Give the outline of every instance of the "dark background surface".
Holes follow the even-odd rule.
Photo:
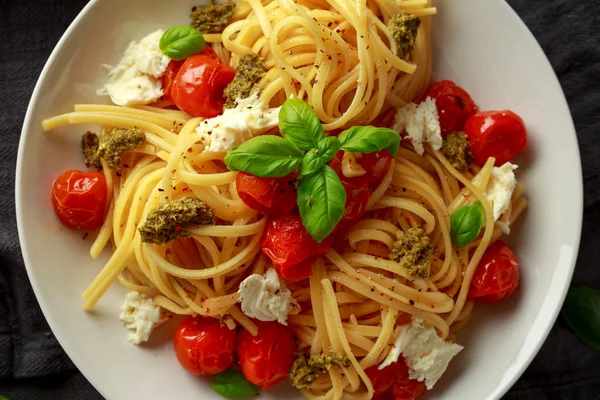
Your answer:
[[[87,0],[0,0],[0,174],[0,394],[15,400],[44,399],[102,399],[70,361],[50,331],[30,287],[21,256],[17,235],[14,200],[14,175],[18,142],[22,123],[33,88],[44,63],[62,34]],[[526,23],[541,44],[561,82],[575,122],[582,158],[585,189],[585,211],[581,246],[574,281],[600,288],[600,145],[597,139],[600,129],[600,0],[508,0],[511,5]],[[539,354],[505,399],[600,399],[600,354],[586,347],[576,339],[559,319]]]

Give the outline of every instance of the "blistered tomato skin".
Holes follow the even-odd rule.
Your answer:
[[[282,216],[290,214],[297,204],[297,195],[294,186],[294,178],[293,174],[280,178],[266,178],[260,177],[244,172],[239,172],[236,179],[236,184],[238,193],[243,202],[252,209],[273,215]]]
[[[105,178],[103,173],[98,171],[90,172],[84,172],[76,170],[69,170],[59,176],[53,183],[52,198],[52,203],[56,214],[63,224],[70,228],[77,229],[94,229],[100,227],[104,220],[104,215],[107,197],[107,190]]]
[[[180,324],[177,329],[174,336],[174,346],[177,358],[182,366],[191,373],[198,376],[213,375],[223,371],[233,364],[236,341],[236,330],[231,330],[217,319],[211,318],[189,317]]]
[[[409,368],[401,357],[397,362],[393,363],[385,368],[379,370],[377,365],[367,368],[365,371],[371,380],[374,391],[373,400],[391,399],[396,400],[412,400],[418,398],[426,389],[425,383],[409,378]]]
[[[175,79],[185,60],[175,61],[176,60],[171,60],[166,70],[161,79],[162,80],[163,96],[163,100],[172,100],[171,92]],[[206,46],[203,51],[198,54],[200,54],[208,56],[218,62],[220,62],[220,60],[211,46]]]
[[[208,55],[201,54],[197,54],[186,59],[176,75],[171,91],[171,95],[177,107],[197,117],[212,118],[222,113],[225,100],[223,96],[223,92],[227,85],[232,81],[235,76],[235,70]]]
[[[449,80],[444,80],[431,84],[424,97],[430,97],[435,100],[438,111],[439,121],[442,135],[462,130],[468,118],[478,111],[478,107],[467,92],[462,88]]]
[[[475,158],[474,163],[482,167],[491,156],[495,158],[495,166],[499,166],[507,162],[512,162],[519,152],[526,150],[528,141],[526,127],[522,119],[515,113],[509,110],[501,111],[488,111],[476,113],[468,119],[465,125],[464,130],[469,142],[469,149]]]
[[[514,294],[519,285],[520,276],[519,271],[519,263],[517,257],[507,245],[502,241],[498,240],[488,247],[478,265],[472,280],[468,298],[473,299],[479,303],[494,303],[504,301]]]
[[[247,380],[253,384],[265,389],[271,388],[287,378],[295,357],[297,346],[293,336],[286,327],[276,322],[265,322],[254,320],[258,327],[258,335],[252,336],[247,330],[242,330],[239,335],[237,347],[242,372]]]

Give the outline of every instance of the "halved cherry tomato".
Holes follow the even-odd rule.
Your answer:
[[[223,92],[226,87],[235,77],[235,70],[227,65],[223,64],[211,57],[203,54],[197,54],[186,59],[177,74],[171,90],[171,95],[177,107],[195,116],[207,118],[212,118],[222,113],[224,101]]]
[[[316,258],[326,253],[331,247],[334,240],[331,235],[320,243],[316,242],[306,230],[302,223],[300,216],[294,215],[271,217],[268,222],[262,238],[261,245],[263,253],[269,257],[272,261],[276,270],[281,277],[287,280],[295,280],[305,278],[310,276],[312,271],[310,267]]]
[[[246,330],[242,330],[239,335],[237,347],[242,373],[248,381],[264,389],[268,389],[285,380],[295,359],[297,347],[294,337],[286,327],[276,322],[265,322],[254,320],[258,327],[258,334],[254,337]]]
[[[171,91],[174,82],[177,74],[183,65],[185,60],[177,61],[171,60],[165,72],[162,77],[163,99],[166,100],[172,100]],[[220,62],[220,60],[213,49],[207,45],[202,52],[198,53],[204,55],[208,56],[212,58],[216,61]]]
[[[365,371],[371,380],[374,390],[374,400],[392,399],[397,400],[412,400],[418,398],[426,389],[425,383],[410,379],[408,367],[402,358],[396,362],[380,370],[377,365],[368,368]]]
[[[462,130],[468,118],[473,114],[477,112],[478,108],[468,93],[462,88],[449,80],[443,80],[430,85],[424,97],[430,97],[436,101],[436,106],[438,110],[439,120],[442,135],[456,131]]]
[[[381,151],[364,154],[361,158],[357,159],[358,163],[367,171],[365,175],[369,183],[379,184],[383,179],[387,173],[392,163],[393,158],[392,154],[385,150],[381,150]]]
[[[513,161],[516,155],[527,148],[527,133],[525,125],[522,119],[515,113],[509,110],[502,111],[490,111],[480,112],[473,115],[468,119],[465,125],[464,130],[468,138],[470,151],[475,157],[474,163],[479,166],[483,166],[489,157],[494,157],[496,166]]]
[[[236,179],[236,184],[238,193],[243,202],[251,208],[263,212],[278,216],[289,215],[297,204],[297,195],[294,186],[294,178],[293,174],[280,178],[266,178],[260,177],[244,172],[239,172]]]
[[[107,195],[107,188],[104,174],[98,171],[90,172],[84,172],[76,170],[69,170],[60,175],[53,183],[52,198],[52,203],[56,214],[63,224],[71,228],[78,229],[94,229],[99,227],[103,224]]]
[[[519,285],[519,263],[516,256],[504,242],[498,240],[488,247],[478,265],[473,278],[468,296],[469,299],[475,299],[479,303],[492,303],[504,301],[508,298],[515,292]]]
[[[199,376],[216,374],[225,370],[233,363],[236,343],[236,330],[231,330],[225,325],[218,320],[210,317],[206,318],[198,317],[190,317],[181,322],[174,335],[174,346],[177,358],[184,368],[193,374]]]

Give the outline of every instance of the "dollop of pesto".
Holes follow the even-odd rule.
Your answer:
[[[85,164],[88,168],[102,169],[102,165],[101,160],[98,154],[99,143],[99,139],[98,135],[92,132],[88,131],[82,136],[81,143],[81,147],[83,152]]]
[[[105,159],[108,165],[112,169],[117,169],[119,165],[121,156],[125,152],[133,150],[145,141],[145,134],[137,128],[129,129],[122,129],[114,128],[109,131],[101,135],[99,141],[99,146],[97,154],[100,158]]]
[[[187,196],[168,201],[157,208],[150,211],[144,223],[138,228],[143,242],[157,244],[165,244],[175,240],[181,237],[186,237],[191,234],[184,227],[195,225],[207,225],[215,223],[215,211],[207,205],[201,200]]]
[[[226,3],[215,5],[197,6],[193,8],[190,15],[191,21],[190,26],[198,30],[203,33],[221,33],[228,24],[232,16],[236,6],[235,1],[230,1]]]
[[[421,19],[417,16],[407,12],[401,11],[398,13],[394,14],[388,22],[388,27],[392,33],[392,34],[397,46],[397,53],[398,57],[407,60],[415,45],[417,37],[418,29],[421,23]]]
[[[443,140],[442,151],[444,155],[452,165],[455,168],[460,171],[465,170],[468,165],[473,161],[473,157],[469,150],[469,144],[465,132],[455,132],[446,135],[445,139]]]
[[[406,232],[402,232],[399,236],[398,240],[395,242],[389,255],[390,260],[395,261],[411,275],[427,278],[429,275],[429,271],[433,253],[433,248],[427,235],[421,228],[409,228]]]
[[[299,353],[290,370],[289,376],[293,386],[299,389],[307,386],[316,380],[319,376],[327,371],[332,367],[336,365],[346,367],[350,367],[350,361],[347,356],[336,353],[332,351],[328,351],[320,354],[311,355],[309,359],[303,352]]]
[[[257,89],[256,86],[265,74],[267,70],[264,64],[263,58],[253,52],[242,57],[236,70],[236,74],[234,79],[226,88],[224,92],[224,96],[226,99],[224,106],[226,108],[235,108],[237,104],[236,100],[246,98],[250,96],[253,90]]]

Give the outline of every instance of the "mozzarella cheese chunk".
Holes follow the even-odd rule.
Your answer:
[[[512,195],[517,183],[514,171],[518,166],[509,162],[507,162],[499,167],[493,167],[488,184],[484,192],[492,207],[494,218],[496,220],[504,213],[508,210],[511,202]],[[510,231],[508,226],[504,227],[499,225],[500,229],[505,233]],[[477,185],[480,181],[479,176],[473,179],[473,183]]]
[[[264,133],[278,125],[278,116],[280,108],[270,108],[259,100],[257,92],[247,98],[237,100],[237,107],[225,110],[221,115],[202,121],[196,130],[204,143],[206,152],[225,152],[257,135]]]
[[[420,104],[410,103],[403,107],[397,110],[393,127],[401,135],[405,130],[416,152],[421,156],[424,152],[423,142],[429,143],[434,150],[439,150],[442,146],[443,141],[438,116],[438,111],[435,102],[432,98],[428,97]]]
[[[161,79],[170,61],[169,57],[163,54],[159,47],[159,43],[163,34],[163,30],[157,30],[137,42],[133,40],[129,45],[124,55],[116,67],[107,66],[109,81],[103,88],[97,91],[97,95],[108,95],[114,104],[122,106],[128,106],[151,103],[159,99],[163,94]]]
[[[286,321],[289,313],[297,304],[290,291],[281,283],[275,270],[271,268],[264,275],[254,274],[250,276],[241,282],[238,292],[240,296],[241,308],[244,313],[251,318],[255,318],[262,321],[277,321],[283,325],[287,325]]]
[[[444,373],[453,357],[463,349],[463,346],[441,339],[433,328],[425,328],[421,319],[414,319],[411,324],[407,324],[398,328],[396,341],[390,352],[384,361],[377,369],[382,369],[397,361],[400,355],[403,355],[406,363],[409,368],[409,377],[425,383],[428,390],[430,390]]]
[[[161,308],[153,303],[152,298],[135,291],[131,291],[126,296],[124,304],[121,307],[120,319],[130,332],[128,337],[129,341],[135,344],[139,344],[148,340],[152,332],[158,325],[162,324],[165,320],[162,315]]]
[[[365,169],[357,162],[355,154],[350,152],[344,152],[344,153],[341,165],[342,167],[342,173],[345,177],[350,178],[362,176],[366,174]]]

